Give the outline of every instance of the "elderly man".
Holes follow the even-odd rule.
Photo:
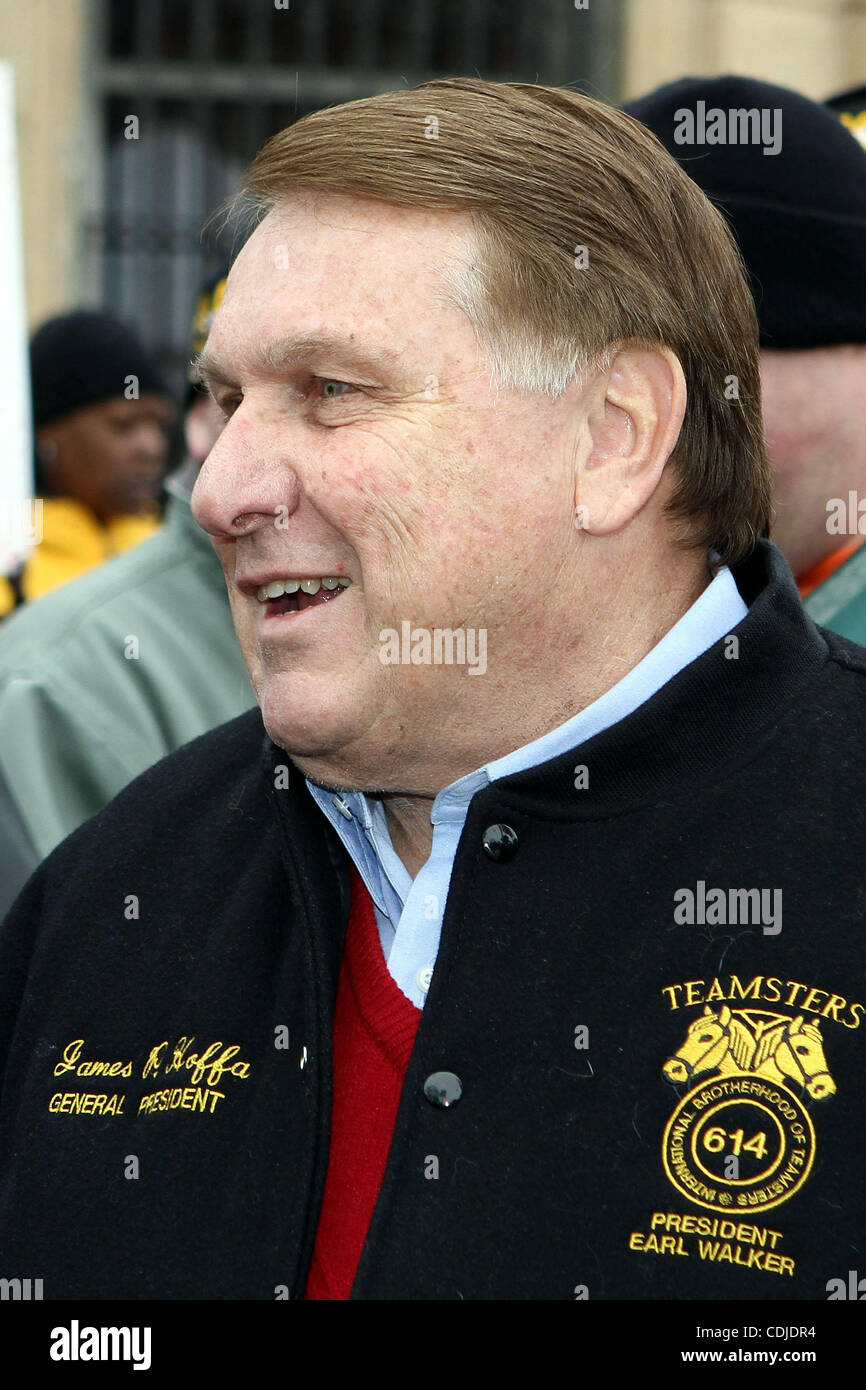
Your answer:
[[[261,219],[234,266],[200,366],[227,421],[197,480],[191,505],[223,562],[235,624],[260,707],[165,758],[58,848],[27,885],[5,925],[2,1246],[11,1268],[44,1272],[44,1296],[283,1299],[816,1299],[849,1268],[851,1232],[864,1226],[855,1137],[863,1125],[862,768],[865,651],[812,625],[781,553],[765,538],[770,518],[753,305],[725,222],[651,135],[621,112],[570,91],[457,78],[320,111],[274,137],[253,163],[245,186]]]

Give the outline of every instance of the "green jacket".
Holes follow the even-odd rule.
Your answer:
[[[98,811],[141,772],[188,741],[249,709],[256,702],[233,628],[223,574],[209,538],[194,522],[188,502],[175,494],[168,503],[165,524],[155,536],[90,573],[20,609],[0,626],[0,918],[41,859],[73,830]]]

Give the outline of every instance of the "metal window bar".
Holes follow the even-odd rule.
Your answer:
[[[185,0],[185,9],[170,0],[94,0],[101,10],[97,30],[104,38],[92,71],[105,122],[104,210],[98,226],[87,230],[100,241],[105,300],[137,324],[146,341],[158,351],[179,385],[185,372],[190,318],[197,286],[231,248],[212,226],[202,239],[202,225],[232,191],[249,159],[275,130],[318,107],[455,73],[531,82],[574,83],[597,94],[615,95],[620,0],[606,0],[577,13],[561,0],[341,0],[298,0],[286,11],[269,0]],[[139,116],[140,141],[124,141],[121,115]],[[115,34],[115,53],[109,52],[108,35]]]
[[[305,3],[300,6],[299,29],[299,58],[306,64],[312,66],[324,66],[328,7],[324,0],[317,4]]]
[[[436,0],[412,0],[412,3],[404,7],[404,11],[408,16],[408,62],[411,67],[420,69],[428,63],[432,48],[436,15],[439,6]]]

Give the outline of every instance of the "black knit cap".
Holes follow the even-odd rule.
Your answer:
[[[124,398],[130,375],[138,379],[138,395],[148,392],[169,397],[170,392],[154,360],[145,350],[135,333],[111,315],[99,311],[80,310],[45,321],[35,333],[30,343],[30,362],[34,425],[38,427],[89,405],[116,398]]]
[[[683,169],[724,212],[738,240],[756,302],[762,346],[783,349],[866,342],[866,152],[832,112],[792,90],[745,77],[727,76],[715,78],[685,78],[623,106],[626,112],[646,125],[675,157]],[[781,148],[777,154],[764,154],[762,144],[677,144],[674,136],[684,125],[678,111],[696,111],[698,102],[704,102],[708,122],[711,109],[780,111]]]

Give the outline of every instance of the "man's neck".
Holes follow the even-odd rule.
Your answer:
[[[388,796],[384,801],[384,808],[391,841],[396,853],[413,879],[417,876],[429,857],[432,846],[433,829],[430,816],[435,796]]]
[[[434,835],[430,815],[437,793],[457,779],[552,732],[600,698],[640,662],[692,606],[711,581],[709,570],[702,561],[653,607],[652,622],[647,621],[646,611],[621,624],[616,631],[610,625],[602,639],[591,643],[578,678],[573,670],[562,673],[558,681],[552,673],[545,673],[538,686],[545,690],[546,711],[531,706],[526,721],[509,726],[505,743],[493,733],[486,748],[478,747],[474,760],[455,776],[436,779],[435,789],[422,794],[385,794],[382,799],[389,832],[394,850],[413,879],[429,859]],[[513,709],[527,708],[516,700]]]

